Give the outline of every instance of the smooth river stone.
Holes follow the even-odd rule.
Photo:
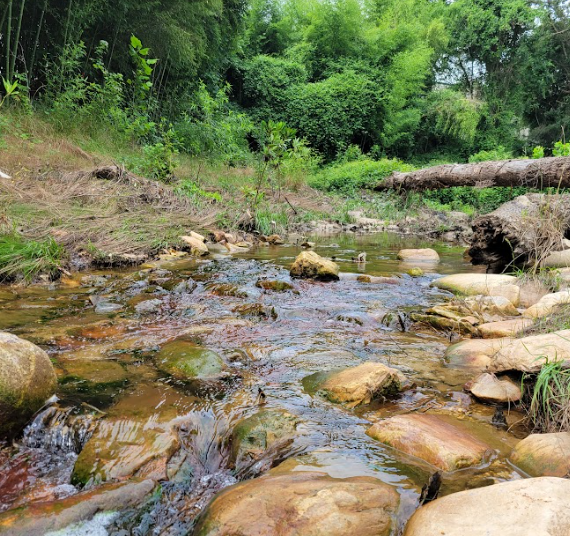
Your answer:
[[[432,282],[432,286],[455,293],[469,296],[473,295],[502,296],[508,299],[515,307],[519,305],[520,297],[520,289],[517,285],[517,278],[513,276],[498,274],[488,274],[472,273],[470,274],[456,274],[443,277]]]
[[[482,401],[490,403],[499,404],[515,403],[519,402],[522,396],[521,386],[508,378],[498,378],[493,374],[483,373],[473,381],[466,384],[465,389],[473,394],[477,398]]]
[[[367,434],[377,440],[405,453],[421,459],[443,470],[448,472],[484,463],[493,451],[489,446],[470,434],[451,424],[437,415],[427,414],[408,414],[395,416],[378,422],[368,429]]]
[[[570,304],[570,290],[558,292],[544,295],[539,301],[527,309],[523,314],[524,317],[529,318],[536,319],[545,317],[554,312],[557,307]]]
[[[535,477],[540,476],[551,476],[564,477],[570,475],[570,432],[562,432],[558,433],[536,434],[530,435],[518,443],[515,447],[510,457],[511,462],[528,474]]]
[[[312,251],[304,251],[298,255],[293,264],[290,271],[290,276],[298,278],[307,278],[325,281],[339,280],[339,266],[334,262],[324,258]]]
[[[492,322],[479,325],[478,328],[481,335],[484,339],[488,339],[506,337],[514,337],[521,333],[533,325],[534,321],[529,318],[516,318],[496,322]]]
[[[435,250],[428,248],[424,248],[422,249],[403,249],[398,252],[397,257],[400,260],[407,262],[422,262],[435,263],[439,262],[440,258],[438,254]]]
[[[475,370],[484,371],[491,365],[493,357],[500,349],[511,343],[513,339],[509,338],[500,338],[496,339],[469,339],[450,346],[446,351],[444,358],[447,363],[451,366],[471,369]]]

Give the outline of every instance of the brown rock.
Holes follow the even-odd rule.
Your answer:
[[[518,403],[522,396],[520,384],[517,384],[508,378],[500,379],[493,374],[487,373],[482,374],[473,381],[466,384],[465,389],[473,394],[477,398],[485,402],[499,404]]]
[[[399,503],[398,493],[393,488],[376,479],[369,477],[360,477],[337,479],[315,472],[295,472],[283,474],[271,474],[235,485],[220,492],[208,506],[194,533],[198,536],[345,536],[349,535],[368,536],[387,536],[391,533],[392,521]]]
[[[190,246],[191,255],[195,256],[200,257],[209,255],[209,250],[204,241],[197,238],[193,236],[181,236],[180,238],[187,244]]]
[[[479,325],[478,328],[481,335],[484,339],[507,337],[514,337],[521,333],[526,329],[530,327],[534,324],[534,320],[527,318],[516,318],[514,319],[504,320],[496,322],[491,322]]]
[[[331,401],[337,403],[344,403],[351,407],[363,404],[369,404],[373,399],[399,392],[405,379],[399,371],[379,363],[369,362],[350,368],[333,375],[320,387],[320,391]]]
[[[310,278],[324,281],[339,280],[339,266],[334,262],[324,258],[312,251],[304,251],[297,256],[292,266],[290,273],[292,277],[303,278]]]
[[[558,433],[536,434],[530,435],[518,443],[515,447],[510,457],[511,462],[520,468],[525,472],[533,477],[546,476],[567,477],[570,473],[570,432],[562,432]]]
[[[407,262],[428,262],[430,263],[439,262],[440,258],[438,254],[435,250],[428,248],[422,249],[403,249],[398,252],[397,257],[400,260]]]
[[[269,244],[274,245],[280,245],[284,244],[284,242],[282,238],[278,235],[274,234],[267,237],[266,236],[266,240]]]
[[[451,494],[430,503],[417,510],[407,524],[404,536],[566,536],[570,533],[570,480],[550,477],[517,480]]]
[[[511,343],[513,339],[507,338],[498,338],[485,340],[477,339],[465,340],[448,347],[444,357],[446,361],[452,366],[484,371],[491,366],[493,356],[497,353],[497,351]]]
[[[484,463],[488,458],[491,451],[488,445],[466,432],[450,424],[438,416],[430,414],[409,414],[396,416],[377,422],[366,433],[372,437],[407,454],[417,457],[445,471],[453,471],[467,467]]]

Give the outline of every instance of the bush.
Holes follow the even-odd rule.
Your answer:
[[[477,153],[469,157],[469,163],[475,163],[479,162],[500,160],[511,159],[513,158],[513,154],[503,146],[497,146],[497,148],[492,150],[484,150]]]
[[[414,170],[412,166],[396,159],[383,159],[375,161],[368,158],[364,158],[358,160],[340,163],[324,168],[318,173],[312,176],[309,180],[309,184],[314,187],[322,190],[331,191],[339,191],[345,193],[353,193],[359,189],[372,187],[395,171],[409,171]]]

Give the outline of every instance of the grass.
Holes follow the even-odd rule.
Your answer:
[[[58,275],[66,255],[66,250],[51,237],[41,240],[29,240],[15,233],[0,235],[0,282],[11,281],[21,277],[28,282],[32,280],[39,274],[46,274],[53,278]]]
[[[565,366],[563,361],[547,362],[543,365],[539,374],[535,376],[524,375],[523,384],[527,381],[527,394],[527,407],[528,415],[534,431],[544,433],[570,431],[570,369]]]

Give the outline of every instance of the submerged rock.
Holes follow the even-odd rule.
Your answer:
[[[280,446],[284,447],[293,439],[299,419],[285,410],[264,410],[239,421],[232,432],[232,459],[238,471],[242,468],[251,464],[263,457],[269,449],[277,451]],[[273,453],[277,455],[278,451]]]
[[[445,471],[452,471],[484,463],[492,451],[488,445],[438,416],[430,414],[410,414],[396,416],[377,422],[366,433],[377,440],[405,453],[419,458]]]
[[[77,523],[92,519],[98,512],[115,512],[140,505],[153,489],[155,484],[150,480],[118,484],[110,484],[57,501],[33,503],[0,514],[0,533],[4,536],[43,536],[52,531],[59,531]]]
[[[294,286],[287,282],[278,280],[265,280],[261,279],[256,282],[256,286],[265,290],[269,290],[277,292],[284,292],[290,290],[294,290]]]
[[[195,379],[202,380],[218,379],[225,369],[225,364],[221,357],[216,353],[212,351],[185,340],[175,340],[163,346],[159,352],[155,355],[155,363],[158,369],[180,380],[191,380]]]
[[[481,488],[454,493],[423,506],[413,514],[405,529],[404,536],[511,536],[565,536],[570,534],[570,480],[550,477],[543,477],[501,483]]]
[[[446,351],[444,358],[447,363],[452,366],[477,370],[484,371],[491,366],[494,356],[498,350],[509,345],[513,339],[509,338],[499,338],[495,339],[473,339],[462,341],[449,347]]]
[[[120,480],[136,475],[140,477],[157,480],[165,478],[167,462],[178,448],[179,444],[178,438],[169,421],[152,416],[147,419],[138,418],[134,417],[111,417],[99,421],[97,428],[79,455],[74,467],[72,477],[72,484],[82,486],[90,484]]]
[[[380,363],[368,362],[355,367],[350,368],[334,374],[325,381],[320,387],[319,392],[331,401],[337,403],[343,403],[351,407],[363,404],[368,404],[374,399],[398,393],[402,388],[402,384],[405,378],[401,372]]]
[[[37,346],[12,334],[5,332],[0,332],[0,439],[6,436],[10,437],[19,432],[27,420],[56,392],[57,380],[54,368],[47,354]]]
[[[519,305],[520,297],[520,289],[517,285],[517,278],[513,276],[498,274],[488,274],[472,273],[470,274],[456,274],[443,277],[433,282],[432,286],[458,294],[467,295],[471,295],[502,296],[508,299],[515,307]]]
[[[516,445],[510,457],[512,463],[533,477],[544,476],[569,477],[570,473],[570,432],[562,432],[558,433],[531,434]]]
[[[465,389],[473,394],[477,398],[485,402],[500,404],[516,403],[520,401],[522,397],[521,386],[508,378],[499,378],[493,374],[487,373],[482,374],[473,381],[466,384]]]
[[[387,536],[391,533],[393,518],[398,508],[399,498],[395,489],[379,480],[369,477],[359,477],[336,479],[322,473],[312,472],[295,472],[282,474],[271,474],[238,484],[224,490],[215,497],[204,512],[194,533],[197,536],[319,536],[344,536],[348,535],[369,536]]]
[[[397,257],[400,260],[407,262],[424,262],[435,263],[439,262],[440,258],[438,254],[435,250],[428,248],[422,249],[403,249],[398,252]]]
[[[303,278],[309,278],[324,281],[339,280],[339,266],[334,262],[324,258],[312,251],[304,251],[298,255],[293,264],[290,272],[292,277]]]

